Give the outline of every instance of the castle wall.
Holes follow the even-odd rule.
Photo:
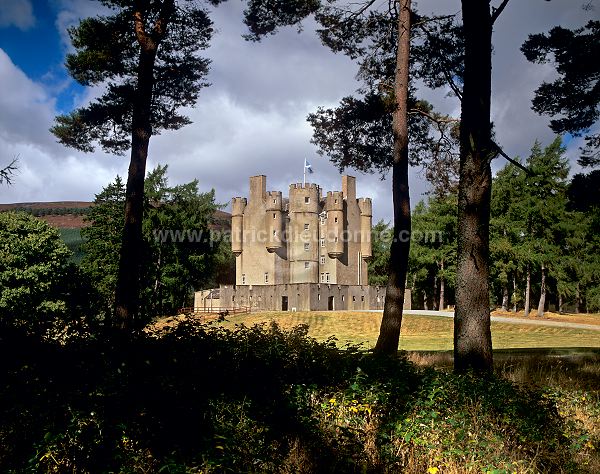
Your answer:
[[[339,310],[382,310],[385,298],[385,287],[375,287],[364,285],[344,285],[304,283],[295,284],[267,285],[220,286],[220,304],[224,307],[250,307],[254,310],[273,311],[316,311]],[[410,290],[406,290],[404,309],[410,309]]]

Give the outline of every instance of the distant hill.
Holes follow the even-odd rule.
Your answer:
[[[85,214],[94,204],[93,202],[79,201],[57,201],[55,202],[32,202],[18,203],[0,204],[0,212],[13,210],[27,212],[45,221],[51,225],[60,229],[79,229],[90,225],[84,219]],[[214,217],[213,229],[226,230],[230,230],[231,226],[231,214],[221,210],[216,210]]]

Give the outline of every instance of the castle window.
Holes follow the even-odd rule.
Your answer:
[[[265,283],[269,283],[269,275],[266,271],[264,275],[264,281]]]
[[[273,230],[273,235],[275,238],[277,234],[276,230]]]
[[[345,297],[343,294],[341,297],[341,301],[344,302],[345,301]]]
[[[309,243],[305,243],[304,245],[304,249],[305,251],[309,251],[310,247],[310,244]]]
[[[321,299],[321,295],[319,293],[318,295],[318,301],[322,300]]]
[[[338,218],[336,216],[334,219],[335,224],[336,223],[338,222]]]
[[[304,264],[305,269],[308,269],[309,267],[309,263],[307,260]]]
[[[304,225],[304,230],[309,230],[309,225],[310,224],[306,223]]]
[[[321,237],[320,242],[321,247],[325,247],[325,240],[326,239],[322,238]]]
[[[275,199],[273,199],[273,203],[276,204],[277,202],[277,200]]]
[[[338,202],[337,198],[336,200],[335,198],[334,203],[337,204]]]
[[[245,285],[246,283],[246,275],[244,274],[242,274],[242,285]]]
[[[364,301],[364,296],[365,295],[361,296],[361,301],[365,302]]]
[[[330,275],[329,273],[325,273],[326,281],[327,282],[331,281],[330,280]]]
[[[320,263],[321,265],[325,264],[325,256],[321,256],[320,259]]]
[[[355,302],[356,301],[356,297],[354,296],[352,296],[352,301]]]
[[[335,237],[334,239],[334,243],[335,241],[337,244],[338,240],[338,237]]]
[[[276,219],[276,213],[273,213],[273,219]]]
[[[309,198],[308,196],[304,198],[304,200],[305,204],[309,204],[310,202],[310,196]]]
[[[325,282],[325,273],[321,273],[321,282]]]

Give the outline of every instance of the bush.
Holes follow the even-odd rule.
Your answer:
[[[83,318],[89,306],[87,301],[89,296],[84,290],[84,285],[75,267],[70,263],[71,253],[60,237],[58,230],[28,214],[8,212],[0,214],[0,327],[2,331],[13,330],[23,333],[48,336],[63,331],[67,322],[73,327],[74,320]]]
[[[453,374],[415,367],[402,357],[382,360],[352,348],[340,352],[331,340],[322,344],[306,336],[306,326],[283,332],[277,325],[240,326],[230,331],[218,325],[201,324],[188,317],[174,327],[144,332],[129,340],[109,338],[60,346],[46,343],[33,350],[23,347],[13,353],[6,386],[0,388],[0,402],[6,409],[0,428],[0,471],[85,472],[385,472],[576,472],[570,440],[565,438],[566,429],[552,399],[541,392],[523,389],[505,380]]]

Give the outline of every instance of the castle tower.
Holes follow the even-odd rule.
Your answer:
[[[365,261],[369,261],[372,256],[371,234],[372,224],[372,203],[370,198],[358,198],[358,204],[361,215],[360,219],[361,225],[360,224],[361,251],[362,257]]]
[[[282,203],[282,193],[279,191],[271,191],[266,194],[265,228],[267,233],[266,240],[266,247],[269,252],[273,252],[282,247],[282,234],[283,226]]]
[[[327,193],[326,203],[327,223],[327,233],[325,237],[328,254],[330,258],[338,258],[342,256],[344,252],[344,241],[343,237],[344,225],[344,197],[342,192],[337,191]]]
[[[232,200],[232,217],[231,240],[233,254],[237,257],[243,252],[243,216],[244,210],[247,204],[247,198],[235,197]]]
[[[290,262],[290,283],[318,283],[318,267],[319,247],[318,233],[320,194],[320,188],[315,184],[308,183],[304,184],[291,184],[289,191],[289,216],[288,239]]]

